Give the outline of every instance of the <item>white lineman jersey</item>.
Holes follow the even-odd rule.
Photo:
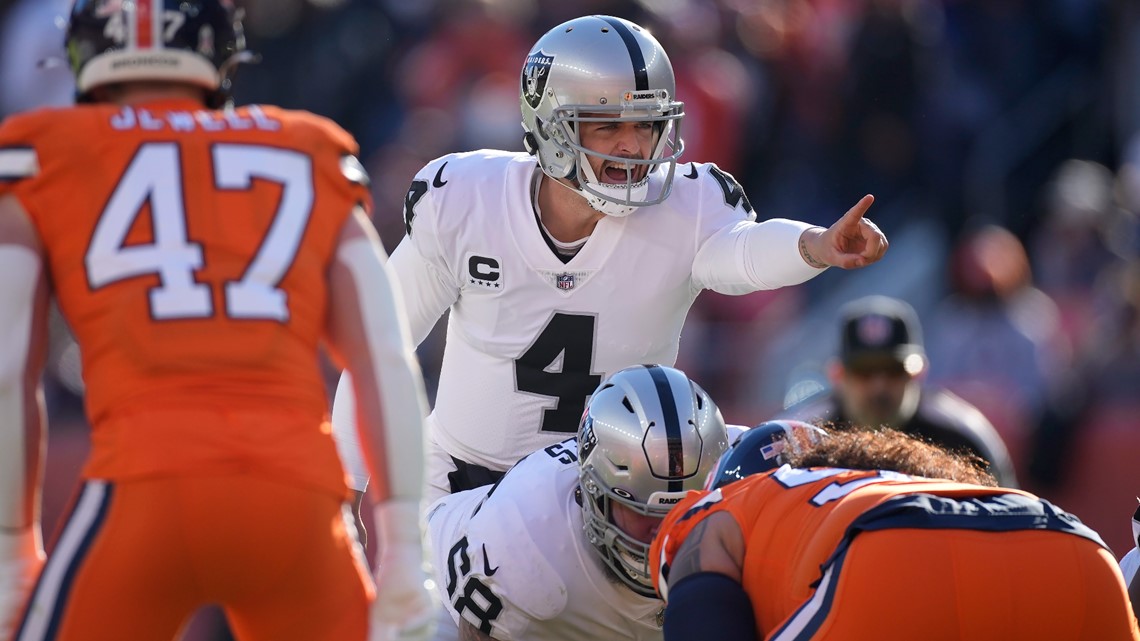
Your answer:
[[[736,295],[803,282],[818,273],[801,260],[796,243],[806,224],[776,218],[757,225],[746,195],[734,178],[711,164],[689,163],[678,167],[670,197],[662,204],[643,207],[626,217],[603,216],[579,253],[563,264],[540,229],[531,196],[539,174],[535,158],[521,153],[482,151],[443,156],[424,167],[413,182],[403,207],[408,234],[394,252],[390,262],[403,295],[414,342],[419,345],[445,311],[451,308],[434,411],[428,423],[436,441],[455,458],[503,471],[525,454],[575,434],[587,399],[604,377],[622,368],[642,363],[673,364],[677,358],[681,329],[690,306],[703,288]]]
[[[427,519],[437,591],[457,626],[461,619],[493,638],[505,640],[564,641],[586,639],[629,640],[660,640],[664,602],[637,594],[613,577],[586,538],[581,508],[574,497],[579,478],[575,437],[531,453],[511,469],[498,483],[445,496],[429,507]]]

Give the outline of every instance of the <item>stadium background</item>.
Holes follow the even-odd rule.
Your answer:
[[[521,150],[517,79],[527,49],[547,28],[578,15],[606,12],[649,26],[670,53],[685,111],[686,159],[715,162],[740,180],[760,218],[778,215],[828,225],[865,192],[877,195],[870,215],[887,232],[892,247],[882,262],[858,272],[829,271],[805,286],[735,298],[704,293],[689,318],[678,364],[716,396],[730,422],[755,424],[779,407],[826,384],[822,368],[837,346],[837,307],[863,294],[882,293],[907,299],[921,314],[932,364],[929,377],[978,405],[998,428],[1015,459],[1021,484],[1075,513],[1101,533],[1118,557],[1131,547],[1128,520],[1140,488],[1140,5],[1130,0],[585,0],[247,0],[248,43],[264,60],[239,72],[234,96],[239,104],[262,102],[309,110],[333,119],[357,137],[375,188],[375,222],[389,251],[402,237],[401,203],[414,171],[438,154],[485,147]],[[73,84],[61,57],[67,0],[0,0],[0,116],[37,106],[69,104]],[[49,532],[67,503],[87,446],[77,354],[58,318],[46,386],[51,421],[43,516]],[[187,641],[228,638],[214,611],[196,618]],[[442,333],[437,330],[419,350],[431,391],[441,352]]]

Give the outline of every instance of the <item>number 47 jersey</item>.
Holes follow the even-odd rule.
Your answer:
[[[93,105],[41,110],[11,117],[0,126],[0,196],[14,194],[29,215],[43,245],[54,295],[80,346],[93,445],[87,476],[119,478],[221,465],[219,452],[245,466],[270,465],[296,479],[343,493],[343,479],[331,441],[320,427],[328,412],[318,355],[327,309],[327,272],[343,225],[355,206],[371,207],[365,174],[355,158],[356,142],[335,124],[307,113],[253,106],[227,111],[206,110],[194,101],[170,100],[131,106]],[[176,432],[188,445],[172,452],[168,445]],[[233,420],[227,430],[217,424],[222,413]]]

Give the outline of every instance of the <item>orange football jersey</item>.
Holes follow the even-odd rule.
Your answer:
[[[14,194],[28,212],[43,244],[53,293],[80,346],[93,448],[85,476],[112,479],[219,470],[262,469],[285,478],[343,493],[345,480],[327,426],[328,401],[318,359],[327,315],[327,275],[341,228],[355,205],[371,208],[366,175],[355,156],[357,147],[350,135],[325,118],[268,106],[250,106],[228,111],[208,111],[193,101],[167,100],[132,106],[92,105],[38,111],[11,117],[0,126],[0,194]]]
[[[741,528],[745,544],[742,585],[751,599],[761,639],[772,631],[814,593],[823,567],[845,537],[849,526],[864,513],[887,500],[909,494],[925,493],[954,498],[1016,494],[1032,498],[1029,494],[1004,488],[991,488],[911,477],[891,472],[842,470],[826,468],[802,470],[787,467],[767,473],[754,475],[716,490],[691,493],[671,511],[662,525],[651,550],[652,574],[661,593],[663,580],[667,582],[668,569],[680,547],[695,525],[714,512],[729,512]]]

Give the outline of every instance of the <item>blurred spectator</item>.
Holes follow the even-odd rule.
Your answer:
[[[1050,405],[1062,388],[1062,374],[1071,364],[1070,349],[1060,328],[1060,312],[1054,300],[1034,286],[1027,254],[1021,241],[1006,228],[987,224],[964,233],[952,251],[949,277],[950,293],[937,306],[929,324],[930,381],[948,388],[982,409],[999,430],[1018,460],[1027,436],[1050,410]]]
[[[0,76],[0,117],[42,106],[63,106],[71,104],[74,90],[74,82],[63,58],[64,23],[70,8],[71,0],[18,0],[5,12],[0,14]]]
[[[910,305],[898,299],[876,295],[853,301],[841,310],[841,345],[839,358],[830,363],[828,374],[832,388],[788,408],[779,418],[794,418],[815,423],[823,421],[873,427],[890,427],[930,441],[946,448],[975,454],[985,461],[1001,486],[1016,487],[1014,468],[1004,443],[993,426],[979,410],[948,391],[922,385],[927,364],[918,316]]]
[[[1091,338],[1090,325],[1101,310],[1096,289],[1106,270],[1122,261],[1131,251],[1129,237],[1134,234],[1135,216],[1120,206],[1114,192],[1116,181],[1111,170],[1102,164],[1090,161],[1073,159],[1062,164],[1044,190],[1045,216],[1030,246],[1033,271],[1040,288],[1057,302],[1061,315],[1061,327],[1075,350],[1083,350],[1086,339]]]

